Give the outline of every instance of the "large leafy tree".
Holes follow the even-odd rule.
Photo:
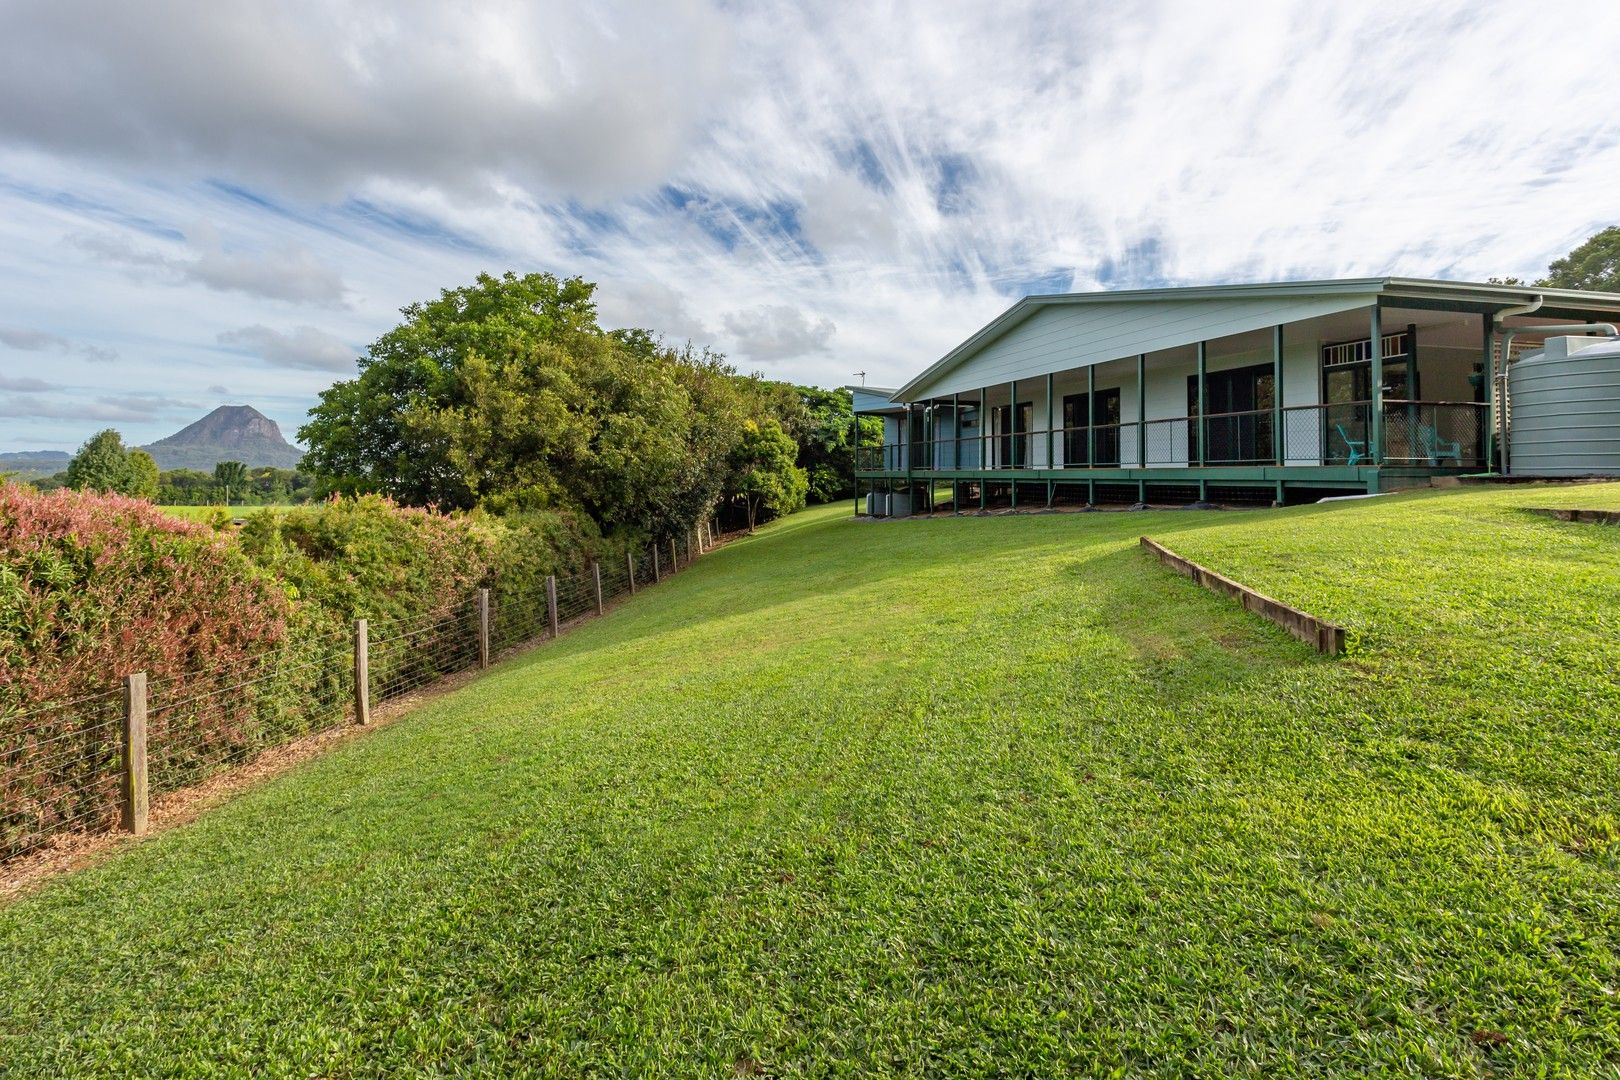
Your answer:
[[[119,433],[113,429],[104,429],[85,442],[70,461],[65,474],[66,486],[79,490],[117,493],[148,499],[156,495],[158,474],[155,461],[143,451],[126,449]]]
[[[340,382],[324,392],[299,436],[311,447],[303,468],[342,490],[379,490],[413,504],[463,508],[478,501],[480,476],[466,474],[470,443],[478,434],[459,440],[453,430],[458,411],[473,402],[475,394],[520,372],[522,386],[510,386],[484,422],[494,421],[522,395],[543,412],[531,429],[563,410],[570,387],[565,373],[555,369],[556,352],[537,351],[548,345],[563,351],[595,330],[594,286],[577,278],[561,281],[549,274],[516,275],[509,272],[498,278],[481,274],[472,286],[443,290],[436,300],[404,306],[404,322],[374,342],[359,362],[359,378]]]
[[[740,438],[731,454],[732,486],[745,508],[748,528],[751,533],[763,515],[780,516],[796,511],[804,506],[807,484],[804,471],[796,463],[798,447],[773,417],[760,420],[745,420]]]
[[[726,459],[740,432],[743,396],[729,367],[713,354],[666,349],[644,330],[604,332],[596,323],[592,284],[543,274],[480,276],[472,286],[444,291],[436,301],[404,307],[405,321],[374,343],[360,363],[360,374],[325,391],[300,434],[311,449],[303,464],[331,490],[380,491],[412,504],[459,508],[481,505],[495,510],[569,506],[587,511],[604,529],[639,529],[663,534],[683,530],[715,504],[724,486]]]
[[[150,500],[156,497],[159,491],[160,471],[155,459],[147,452],[138,448],[128,451],[129,475],[128,493],[137,497]]]

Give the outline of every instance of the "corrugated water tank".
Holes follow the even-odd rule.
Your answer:
[[[1620,339],[1565,336],[1548,340],[1542,350],[1525,356],[1509,368],[1509,472],[1517,476],[1555,476],[1620,475]]]

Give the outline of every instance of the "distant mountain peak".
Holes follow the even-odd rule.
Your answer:
[[[219,461],[236,460],[250,467],[272,466],[282,468],[296,467],[304,453],[284,439],[277,423],[250,405],[222,405],[174,434],[143,447],[163,469],[186,468],[209,470]]]

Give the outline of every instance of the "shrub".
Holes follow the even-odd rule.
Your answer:
[[[283,639],[290,607],[286,593],[230,543],[202,525],[176,519],[137,499],[62,490],[43,495],[11,484],[0,486],[0,711],[81,697],[108,689],[123,673],[144,669],[154,681],[201,669],[237,664]]]
[[[148,733],[153,745],[187,746],[189,754],[216,760],[229,755],[254,728],[255,701],[251,695],[213,693],[223,681],[233,681],[286,641],[291,605],[285,592],[230,543],[204,526],[177,520],[134,498],[60,490],[44,495],[9,484],[0,486],[0,794],[0,853],[9,849],[14,837],[47,831],[60,822],[107,815],[114,804],[108,788],[116,766],[117,700],[109,695],[125,672],[146,671],[158,702],[192,698],[192,705],[154,710]],[[72,709],[45,708],[86,698],[97,699]],[[155,765],[154,785],[163,786],[169,773]]]

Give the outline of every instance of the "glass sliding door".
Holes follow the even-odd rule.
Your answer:
[[[1207,464],[1236,464],[1265,463],[1273,460],[1273,372],[1270,363],[1206,373],[1204,400],[1205,414],[1201,433],[1197,423],[1189,424],[1189,462],[1198,461],[1198,439],[1207,439],[1203,461]],[[1188,417],[1196,418],[1198,411],[1197,376],[1188,376]]]
[[[998,447],[998,459],[993,466],[1000,468],[1027,468],[1029,463],[1028,434],[1033,424],[1033,402],[1018,403],[1015,409],[1005,406],[997,406],[994,411],[994,421]]]

